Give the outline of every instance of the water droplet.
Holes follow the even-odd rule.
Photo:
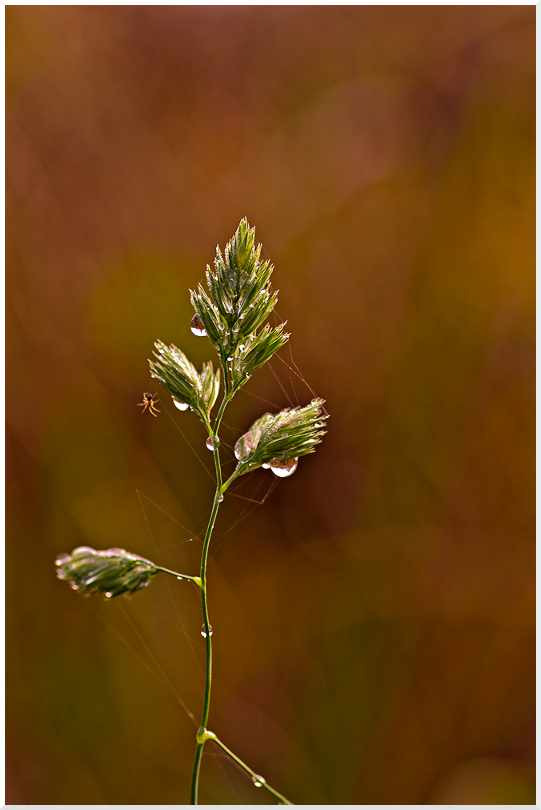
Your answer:
[[[203,623],[201,631],[201,635],[205,638],[207,638],[207,634],[206,629],[204,624]],[[209,626],[209,635],[212,636],[213,634],[212,626],[210,624]]]
[[[61,554],[56,558],[55,563],[55,565],[58,566],[62,565],[62,563],[67,561],[71,559],[69,554]]]
[[[320,429],[324,427],[325,426],[324,422],[319,421],[321,422],[315,422],[314,426],[316,429]]]
[[[266,783],[266,781],[264,777],[257,775],[252,777],[252,779],[254,786],[259,787],[260,787]]]
[[[298,461],[298,457],[293,459],[274,459],[270,462],[269,466],[272,472],[278,477],[287,477],[294,473],[297,467]]]
[[[268,463],[264,463],[261,465],[263,469],[270,469],[270,465]]]
[[[224,495],[222,494],[219,499],[220,504],[224,499]]]
[[[85,546],[76,548],[73,552],[71,556],[74,557],[93,555],[95,554],[95,550],[89,547],[83,547]]]
[[[113,597],[113,593],[111,592],[106,592],[105,594],[106,598],[111,598]]]
[[[173,404],[181,411],[186,411],[189,409],[189,405],[173,398]]]
[[[207,334],[206,330],[200,317],[197,313],[192,318],[190,327],[193,334],[197,336],[206,336]]]
[[[235,457],[239,460],[243,459],[248,456],[252,448],[254,441],[254,437],[252,433],[248,432],[241,437],[235,444],[234,453]]]
[[[215,449],[215,443],[212,437],[208,437],[206,441],[206,448],[212,451]]]

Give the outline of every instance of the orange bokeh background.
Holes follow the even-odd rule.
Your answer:
[[[146,365],[155,339],[176,343],[198,365],[214,356],[209,342],[191,335],[189,294],[244,215],[274,264],[279,318],[287,320],[292,342],[234,401],[223,438],[225,451],[260,413],[323,396],[330,414],[328,435],[316,452],[269,492],[272,474],[258,470],[224,502],[211,552],[208,587],[216,650],[210,729],[295,804],[526,804],[534,802],[534,6],[7,6],[7,803],[12,804],[175,804],[188,802],[195,727],[182,705],[197,717],[201,709],[203,648],[200,607],[192,586],[160,578],[132,600],[80,599],[54,577],[54,557],[79,545],[124,547],[184,573],[195,573],[213,490],[211,460],[198,419],[175,411],[163,392],[159,419],[140,412],[141,392],[155,389]],[[203,760],[201,803],[268,803],[271,798],[210,749]]]

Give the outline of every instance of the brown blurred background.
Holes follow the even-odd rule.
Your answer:
[[[54,577],[54,557],[79,545],[120,546],[187,573],[195,573],[214,486],[202,428],[192,414],[177,413],[164,392],[157,420],[137,407],[144,391],[156,391],[147,366],[154,339],[177,343],[197,365],[215,355],[208,341],[191,335],[188,289],[202,280],[205,267],[246,215],[274,265],[279,318],[287,320],[292,344],[237,397],[222,437],[230,446],[260,413],[323,396],[330,414],[328,437],[290,479],[273,484],[270,472],[258,471],[224,502],[211,553],[209,584],[215,647],[215,679],[209,727],[295,804],[525,804],[534,802],[534,6],[7,6],[7,802],[15,804],[187,804],[195,728],[184,708],[200,717],[203,655],[198,598],[191,586],[161,578],[132,600],[80,599]],[[271,798],[209,749],[202,776],[201,803],[272,803]]]

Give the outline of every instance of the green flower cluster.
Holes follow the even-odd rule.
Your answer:
[[[73,590],[79,591],[87,596],[96,593],[102,593],[109,598],[123,594],[128,595],[140,590],[148,585],[152,577],[160,571],[153,563],[137,555],[118,548],[97,551],[89,547],[79,547],[70,554],[60,554],[56,560],[58,578],[69,582]]]
[[[302,408],[285,409],[276,414],[267,413],[254,422],[250,429],[236,443],[234,452],[238,462],[236,471],[238,476],[259,467],[270,468],[278,476],[283,477],[295,471],[298,458],[314,451],[316,445],[325,433],[324,429],[326,416],[322,411],[323,399],[314,399],[310,404]]]
[[[228,362],[229,370],[232,382],[232,391],[234,392],[244,384],[256,370],[266,363],[271,356],[282,347],[289,337],[289,333],[284,333],[285,323],[272,330],[268,324],[258,333],[254,333],[245,338],[244,343],[239,343]]]
[[[229,363],[233,389],[237,389],[247,381],[253,372],[269,360],[276,351],[287,342],[290,335],[284,332],[285,323],[273,329],[268,326],[258,332],[274,308],[277,300],[277,292],[272,292],[270,282],[273,266],[267,261],[260,261],[261,245],[255,245],[255,229],[251,229],[244,218],[240,223],[235,234],[227,244],[223,255],[217,246],[213,272],[208,265],[206,274],[208,294],[200,283],[196,291],[190,291],[199,329],[198,334],[207,334],[220,356],[223,365]]]
[[[220,368],[214,374],[212,362],[204,363],[201,374],[199,374],[183,352],[174,345],[167,346],[160,341],[155,341],[155,347],[158,351],[153,353],[158,360],[149,362],[152,377],[158,380],[172,396],[176,406],[181,410],[191,409],[197,412],[204,418],[208,418],[220,390]]]

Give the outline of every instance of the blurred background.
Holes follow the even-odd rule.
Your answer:
[[[287,481],[257,470],[223,503],[211,551],[209,583],[216,667],[209,727],[269,782],[296,804],[528,804],[534,801],[534,6],[7,6],[7,775],[9,804],[187,804],[196,728],[202,703],[204,653],[199,600],[192,585],[160,577],[132,600],[81,599],[55,578],[54,557],[80,545],[125,547],[170,568],[195,575],[213,492],[212,461],[199,420],[176,410],[150,379],[147,361],[155,339],[177,343],[198,366],[215,355],[208,340],[191,335],[189,293],[245,215],[275,267],[273,285],[280,290],[276,322],[287,320],[292,341],[235,399],[223,433],[224,459],[231,470],[231,444],[261,413],[323,396],[330,416],[328,436]],[[209,746],[203,762],[200,802],[205,804],[274,803]],[[162,412],[156,420],[137,406],[144,391],[157,391]]]

